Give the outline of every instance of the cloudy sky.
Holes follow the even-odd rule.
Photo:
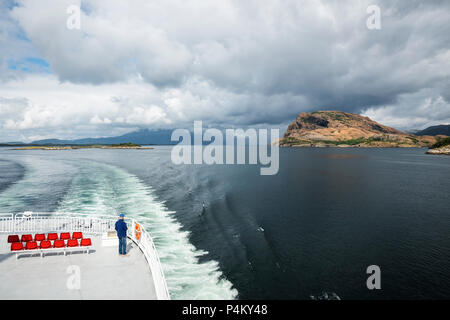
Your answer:
[[[0,141],[28,141],[44,138],[67,138],[112,136],[143,128],[180,128],[192,126],[193,120],[203,120],[206,125],[223,128],[252,126],[285,128],[301,111],[324,110],[339,110],[364,114],[382,123],[401,129],[420,129],[433,124],[450,123],[450,1],[404,1],[280,0],[21,0],[0,0]],[[381,30],[367,29],[368,5],[378,5],[381,11]],[[71,15],[66,11],[71,4],[81,7],[80,29],[69,29],[66,24]]]

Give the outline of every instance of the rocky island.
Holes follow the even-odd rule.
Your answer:
[[[288,126],[288,128],[284,135],[279,141],[279,145],[283,147],[428,147],[437,142],[440,136],[415,136],[381,124],[374,121],[369,118],[356,114],[338,111],[317,111],[315,112],[304,112],[300,113],[296,120]]]
[[[428,154],[443,155],[450,155],[450,137],[446,137],[448,138],[441,139],[438,141],[433,145],[430,148],[426,153]]]
[[[122,144],[102,145],[35,145],[16,148],[13,150],[64,150],[85,149],[141,149],[154,149],[151,147],[143,147],[139,145],[131,143],[120,143]]]

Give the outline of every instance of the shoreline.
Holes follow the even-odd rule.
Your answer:
[[[427,146],[402,145],[392,146],[369,145],[337,145],[327,144],[317,145],[311,144],[313,145],[302,144],[304,145],[279,145],[280,148],[345,148],[358,148],[363,149],[361,148],[370,149],[377,148],[381,149],[400,148],[415,148],[413,149],[427,148]]]
[[[444,146],[444,147],[429,149],[426,153],[426,154],[439,155],[450,155],[450,146]]]
[[[129,149],[144,150],[155,149],[152,147],[130,146],[27,146],[29,147],[24,147],[14,148],[10,150],[70,150],[91,149]]]

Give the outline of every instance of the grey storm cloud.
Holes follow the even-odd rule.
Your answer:
[[[283,126],[292,121],[299,112],[320,109],[333,109],[366,114],[383,123],[405,129],[450,122],[450,2],[446,1],[276,1],[236,0],[216,1],[190,0],[181,2],[173,0],[156,1],[134,0],[130,3],[122,0],[63,0],[19,1],[1,0],[2,10],[0,17],[1,34],[0,67],[8,77],[0,77],[7,84],[0,92],[0,96],[27,100],[29,104],[10,120],[0,120],[3,130],[39,130],[39,135],[45,136],[45,128],[49,126],[63,131],[62,123],[72,123],[74,127],[86,125],[86,132],[99,134],[135,127],[175,127],[185,125],[194,120],[202,120],[216,126],[257,125]],[[45,85],[40,94],[35,91],[33,81],[39,81],[39,75],[33,74],[34,80],[25,72],[8,68],[7,60],[17,57],[27,57],[27,52],[48,62],[51,73],[43,76]],[[66,26],[68,5],[77,4],[81,7],[81,30],[69,30]],[[381,11],[381,30],[369,30],[365,24],[369,16],[367,6],[377,4]],[[49,110],[60,114],[51,120],[41,115]],[[72,106],[77,92],[80,106]],[[22,32],[27,38],[15,36]],[[8,47],[8,53],[1,53]]]

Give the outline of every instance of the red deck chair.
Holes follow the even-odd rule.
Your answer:
[[[33,238],[31,234],[24,234],[23,236],[22,234],[21,241],[22,242],[28,242],[33,240]]]
[[[15,242],[11,244],[11,251],[20,251],[24,250],[24,248],[22,242]]]
[[[63,248],[65,247],[65,243],[64,240],[55,240],[53,246],[55,248]]]
[[[36,241],[28,241],[26,244],[26,250],[34,250],[38,248],[37,243]]]
[[[60,235],[60,239],[62,240],[66,240],[70,239],[70,233],[68,232],[64,232],[66,233],[61,233]]]
[[[45,240],[45,234],[36,234],[35,237],[35,241],[41,241]]]
[[[49,233],[47,236],[47,240],[51,241],[59,239],[58,238],[58,234],[56,233]]]
[[[46,249],[51,248],[51,242],[48,240],[42,240],[40,244],[40,248],[42,249]]]
[[[83,238],[85,239],[81,239],[81,244],[79,245],[84,246],[91,246],[92,244],[92,242],[90,238]]]
[[[20,242],[19,236],[17,235],[9,235],[8,238],[8,243]]]
[[[77,239],[69,239],[67,243],[67,246],[70,247],[77,247],[79,246],[78,241]]]
[[[82,239],[83,237],[82,232],[73,232],[72,240],[73,239]]]

